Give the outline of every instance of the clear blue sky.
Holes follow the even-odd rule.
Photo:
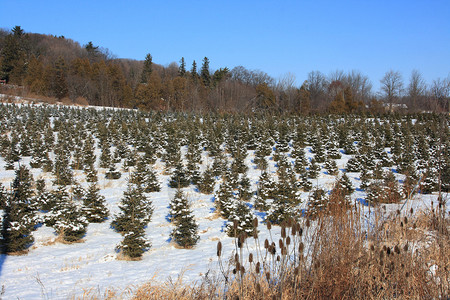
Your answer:
[[[429,84],[435,78],[446,78],[450,73],[450,0],[371,1],[367,0],[271,1],[260,0],[252,1],[181,0],[153,1],[62,1],[0,0],[0,27],[10,29],[18,24],[27,32],[61,35],[84,44],[91,41],[96,45],[107,48],[118,57],[143,60],[147,53],[152,53],[154,63],[165,65],[178,60],[184,55],[189,68],[194,59],[200,65],[202,58],[206,56],[210,59],[212,69],[242,65],[250,69],[259,69],[276,78],[288,72],[294,73],[300,85],[311,70],[318,70],[326,74],[338,69],[346,71],[356,69],[370,77],[376,91],[385,72],[391,69],[401,71],[406,84],[413,69],[419,69]]]

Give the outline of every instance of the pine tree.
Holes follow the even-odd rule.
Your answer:
[[[246,174],[242,174],[238,183],[238,196],[240,200],[242,200],[246,201],[250,199],[252,197],[253,193],[251,190],[251,186],[250,181],[247,175]]]
[[[88,222],[80,208],[70,198],[64,186],[59,186],[58,190],[53,192],[53,197],[55,197],[55,205],[46,216],[46,225],[54,227],[57,234],[66,242],[75,242],[81,239],[85,235]]]
[[[255,209],[262,211],[266,211],[268,208],[267,200],[272,198],[274,197],[275,189],[275,184],[268,172],[264,171],[259,178],[258,182],[257,195],[255,199],[254,206]]]
[[[325,162],[324,166],[327,171],[329,175],[335,175],[339,172],[338,171],[337,165],[335,160],[331,159],[330,159]]]
[[[82,199],[83,201],[83,211],[88,221],[92,223],[99,223],[104,221],[107,217],[109,213],[108,209],[106,208],[105,197],[99,194],[99,189],[95,183],[91,183],[86,193]]]
[[[427,194],[438,191],[438,175],[437,170],[434,166],[429,166],[422,181],[421,188],[422,193]]]
[[[110,166],[112,158],[111,159],[111,154],[110,147],[108,142],[103,142],[101,145],[101,149],[100,162],[99,167],[102,168],[107,168]]]
[[[303,172],[300,172],[299,179],[299,188],[306,192],[310,191],[312,187],[312,183],[308,180],[308,174],[306,169],[303,169]]]
[[[180,63],[178,73],[179,76],[184,77],[186,73],[186,65],[184,57],[182,57],[180,61]]]
[[[143,70],[141,76],[141,83],[145,84],[148,83],[151,74],[153,70],[152,65],[152,57],[150,53],[148,53],[145,58]]]
[[[84,169],[84,171],[86,175],[86,181],[90,183],[94,183],[98,182],[97,171],[93,165],[86,165]]]
[[[354,191],[353,185],[352,184],[349,178],[345,172],[338,180],[338,182],[345,195],[351,195]]]
[[[228,218],[227,232],[228,236],[233,237],[237,237],[244,232],[248,236],[254,236],[254,234],[257,234],[253,225],[253,221],[255,218],[250,209],[245,202],[237,200],[239,201],[235,201],[231,209],[230,214]]]
[[[233,188],[229,180],[224,180],[220,186],[215,196],[215,202],[214,202],[216,209],[221,215],[222,217],[227,218],[229,217],[232,207],[234,201],[235,201],[233,193]]]
[[[317,175],[318,177],[320,171],[320,167],[316,162],[315,158],[312,158],[310,162],[308,172],[308,176],[311,178],[317,178]]]
[[[56,185],[69,185],[72,183],[73,179],[73,173],[71,169],[69,167],[69,162],[70,156],[68,156],[64,150],[63,146],[60,144],[55,152],[56,157],[55,160],[54,166],[53,173],[56,177],[55,182]]]
[[[145,232],[141,222],[137,219],[131,219],[127,226],[128,231],[124,232],[124,238],[120,244],[116,248],[117,250],[122,251],[123,255],[132,259],[137,260],[141,258],[144,252],[148,250],[151,246],[151,244],[145,237]]]
[[[352,157],[352,158],[349,159],[346,165],[346,171],[349,172],[360,172],[361,170],[361,166],[357,159]]]
[[[114,219],[112,222],[112,227],[118,232],[124,233],[131,232],[134,228],[133,226],[139,221],[144,228],[150,221],[153,213],[153,209],[151,200],[145,196],[142,187],[129,183],[127,189],[124,193],[123,197],[119,205],[120,213],[114,217]]]
[[[175,226],[174,230],[172,231],[171,236],[175,243],[184,248],[189,248],[193,246],[197,243],[199,239],[198,232],[198,224],[195,222],[193,214],[189,206],[189,204],[181,189],[178,189],[174,197],[171,201],[170,208],[170,220]]]
[[[204,57],[202,65],[201,70],[200,76],[203,84],[205,87],[209,87],[211,83],[211,78],[209,70],[209,59],[206,57]]]
[[[186,173],[187,173],[181,161],[176,165],[176,166],[175,170],[172,175],[169,182],[169,187],[174,188],[183,188],[189,186],[190,182],[188,178]]]
[[[215,183],[214,173],[212,167],[208,167],[203,173],[197,185],[200,192],[205,194],[209,194],[213,193],[214,189]]]
[[[108,179],[112,180],[119,179],[121,176],[121,172],[116,169],[115,163],[111,163],[108,171],[105,172],[105,178]]]
[[[11,195],[7,195],[2,222],[2,248],[4,253],[20,252],[25,250],[33,243],[34,239],[31,233],[36,222],[35,214],[30,204],[32,196],[32,192],[31,188],[32,182],[32,176],[27,168],[21,165],[17,171],[16,169],[16,176],[13,182]]]
[[[326,194],[326,191],[320,188],[315,188],[310,194],[309,198],[308,207],[308,216],[312,218],[314,218],[323,211],[327,207],[328,203],[328,198]]]

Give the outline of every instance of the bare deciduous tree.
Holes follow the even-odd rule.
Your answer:
[[[397,71],[389,70],[391,71],[386,72],[383,78],[380,80],[382,93],[384,93],[385,99],[389,104],[389,110],[392,111],[392,107],[395,100],[400,97],[403,90],[403,82],[402,75]]]
[[[410,81],[407,90],[410,101],[411,108],[413,111],[417,109],[417,102],[418,102],[420,98],[424,96],[426,91],[426,83],[422,76],[422,74],[417,70],[413,70],[411,74]]]

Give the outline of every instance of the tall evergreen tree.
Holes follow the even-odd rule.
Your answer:
[[[211,78],[209,70],[209,59],[206,57],[204,57],[202,64],[201,70],[201,74],[200,74],[202,82],[205,87],[209,87],[211,83]]]
[[[145,58],[144,63],[143,69],[141,75],[141,83],[145,84],[148,83],[151,74],[153,70],[152,61],[152,57],[150,53],[148,53]]]

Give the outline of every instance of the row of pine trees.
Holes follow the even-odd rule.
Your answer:
[[[448,118],[433,114],[409,116],[391,115],[377,118],[361,115],[348,117],[318,116],[313,117],[253,115],[227,115],[207,114],[201,115],[146,113],[130,110],[102,110],[47,106],[37,107],[31,106],[1,105],[0,110],[0,153],[5,162],[5,169],[16,169],[16,177],[9,191],[2,187],[2,205],[5,215],[3,219],[2,242],[4,252],[24,251],[32,242],[32,232],[40,223],[52,227],[65,242],[78,242],[85,234],[89,223],[106,221],[109,217],[113,229],[123,235],[123,242],[116,248],[128,257],[139,258],[151,245],[145,236],[145,230],[151,220],[154,209],[150,194],[161,190],[161,182],[153,166],[158,160],[164,164],[164,174],[169,175],[167,185],[177,191],[170,204],[169,220],[173,223],[172,240],[182,247],[193,247],[199,241],[198,226],[183,188],[195,186],[199,193],[212,194],[217,213],[228,221],[227,234],[234,236],[244,232],[252,236],[254,210],[264,212],[265,220],[278,225],[293,215],[314,216],[338,194],[342,205],[349,205],[351,195],[356,188],[366,191],[366,201],[371,204],[397,202],[409,195],[416,183],[422,178],[420,190],[424,193],[449,190]],[[110,217],[104,197],[100,195],[98,186],[99,174],[104,174],[106,180],[118,180],[125,172],[129,172],[128,185],[119,205],[120,213]],[[28,167],[21,162],[24,157],[29,157],[29,168],[41,169],[48,174],[53,188],[47,190],[45,180],[39,179],[33,182]],[[314,179],[324,174],[337,177],[334,186],[330,191],[314,186]],[[89,186],[85,191],[78,182],[74,172],[78,170],[82,172]],[[250,182],[248,175],[249,168],[260,170],[258,182]],[[298,211],[298,204],[304,201],[303,192],[309,192],[307,211]],[[352,155],[347,164],[339,171],[337,162],[345,155]],[[401,173],[406,177],[400,185],[394,173]],[[359,185],[354,186],[349,177],[359,176]]]

